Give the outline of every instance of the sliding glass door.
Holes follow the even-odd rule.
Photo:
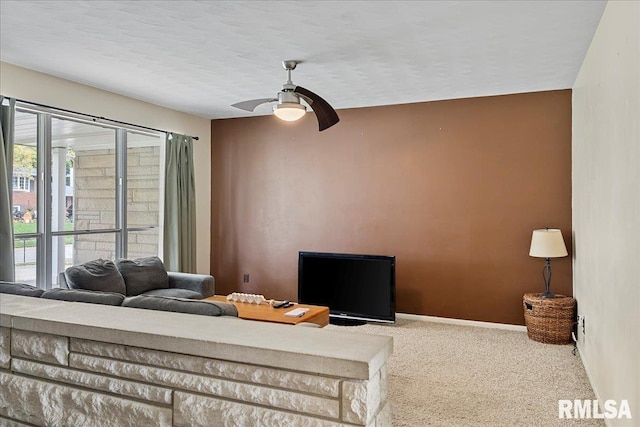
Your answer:
[[[62,114],[48,109],[20,105],[16,110],[16,135],[14,148],[25,153],[22,157],[14,156],[14,220],[16,256],[16,279],[46,288],[58,287],[58,274],[68,266],[99,258],[109,259],[155,255],[159,255],[162,211],[160,191],[164,169],[163,152],[163,134],[146,132],[92,122],[81,117]],[[33,193],[28,199],[15,188],[33,189]],[[32,184],[24,184],[27,175]]]

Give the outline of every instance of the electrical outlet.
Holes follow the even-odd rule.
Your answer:
[[[243,275],[243,283],[249,283],[250,279],[250,275],[248,273]]]
[[[577,319],[578,328],[582,330],[582,334],[584,337],[585,333],[585,318],[583,315],[579,315],[578,314]]]

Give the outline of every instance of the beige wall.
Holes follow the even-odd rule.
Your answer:
[[[584,336],[580,335],[579,349],[593,386],[599,399],[628,399],[634,420],[609,420],[612,426],[637,426],[640,419],[640,304],[640,69],[640,1],[609,1],[573,89],[573,162],[574,294],[578,302],[578,312],[586,318]]]
[[[209,274],[210,252],[210,204],[211,196],[210,151],[210,120],[141,101],[12,65],[0,61],[0,93],[5,96],[13,97],[23,100],[71,110],[150,127],[196,136],[201,140],[194,142],[195,182],[197,198],[197,272]]]

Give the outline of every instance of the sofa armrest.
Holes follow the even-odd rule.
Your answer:
[[[64,289],[69,289],[68,282],[67,284],[66,277],[64,271],[58,274],[58,284],[59,288]]]
[[[178,272],[167,272],[169,277],[169,288],[178,288],[185,289],[197,292],[201,294],[203,298],[205,298],[215,295],[215,281],[212,275],[206,275]]]

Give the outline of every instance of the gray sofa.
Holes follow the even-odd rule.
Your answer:
[[[148,257],[134,260],[118,259],[114,261],[101,259],[70,267],[58,275],[60,288],[95,291],[113,292],[129,296],[143,295],[193,299],[202,299],[214,295],[215,289],[214,278],[210,275],[206,275],[175,272],[167,272],[161,260],[157,257]]]
[[[121,293],[76,289],[64,289],[58,288],[45,291],[27,284],[0,281],[0,293],[72,302],[77,302],[155,310],[210,316],[217,316],[238,317],[237,308],[233,304],[211,301],[204,301],[185,298],[179,298],[167,296],[147,295],[142,295],[127,297]]]
[[[206,301],[201,300],[214,294],[215,286],[214,278],[210,275],[205,275],[175,272],[167,272],[162,261],[157,257],[148,257],[134,260],[120,259],[114,261],[101,259],[70,267],[59,275],[60,288],[45,291],[26,284],[7,282],[0,282],[0,293],[5,293],[66,301],[109,305],[214,316],[230,316],[237,317],[237,309],[231,304]]]

